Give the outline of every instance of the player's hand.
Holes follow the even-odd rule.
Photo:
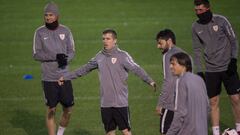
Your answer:
[[[58,63],[58,67],[64,69],[65,67],[68,63],[67,62],[67,58],[68,56],[64,54],[60,53],[61,54],[56,54],[56,59]]]
[[[231,58],[231,60],[228,66],[227,73],[230,77],[231,76],[235,74],[236,72],[237,74],[237,59],[233,58]]]
[[[156,114],[160,116],[162,115],[162,111],[161,113],[162,107],[160,106],[156,106]]]
[[[62,77],[60,77],[58,81],[58,83],[60,86],[64,85],[64,78]]]
[[[157,86],[155,82],[151,82],[150,85],[153,87],[154,91],[155,93],[157,89]]]

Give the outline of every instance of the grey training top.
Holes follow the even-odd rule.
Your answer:
[[[209,103],[206,88],[204,81],[199,76],[189,72],[185,73],[175,80],[175,108],[174,117],[171,125],[166,135],[208,135],[208,123]]]
[[[193,23],[192,28],[192,38],[194,54],[194,61],[197,68],[197,72],[199,72],[203,71],[202,66],[201,58],[202,54],[202,50],[205,61],[206,71],[209,72],[217,72],[226,71],[231,58],[237,58],[238,56],[238,42],[236,38],[236,36],[229,21],[223,16],[214,14],[212,20],[207,24],[203,25],[196,22]]]
[[[71,32],[67,27],[63,25],[59,25],[57,29],[55,30],[50,30],[43,26],[40,27],[35,31],[33,43],[33,58],[36,60],[41,62],[42,78],[43,81],[57,81],[63,74],[63,73],[67,72],[68,68],[62,69],[58,68],[58,64],[56,60],[56,54],[61,53],[65,53],[68,57],[68,63],[74,56],[75,51],[74,48],[74,43],[73,38]]]
[[[170,69],[170,60],[171,56],[175,54],[180,52],[184,52],[183,50],[179,48],[174,45],[171,49],[170,47],[169,49],[165,54],[164,52],[163,59],[163,64],[162,62],[164,78],[162,86],[161,94],[160,94],[158,102],[158,106],[160,106],[166,109],[174,111],[174,89],[172,83],[171,85],[171,81],[174,77],[171,72]]]
[[[101,51],[93,58],[86,64],[81,67],[75,71],[64,75],[64,78],[73,79],[85,75],[95,69],[98,69],[99,73],[100,87],[101,107],[127,107],[128,105],[128,84],[127,86],[128,71],[132,72],[139,77],[145,82],[149,84],[153,81],[141,67],[135,63],[131,56],[126,52],[121,50],[116,47],[114,48],[108,52],[105,50]]]

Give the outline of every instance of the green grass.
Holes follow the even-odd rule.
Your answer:
[[[142,66],[160,86],[162,80],[161,55],[160,51],[156,49],[154,38],[156,33],[163,28],[170,28],[176,33],[177,39],[177,45],[183,48],[192,55],[191,40],[191,24],[196,18],[193,11],[192,0],[105,0],[56,0],[60,8],[61,15],[60,22],[66,25],[71,29],[74,36],[76,47],[76,56],[71,65],[71,69],[75,69],[85,63],[101,49],[101,31],[106,28],[114,28],[118,33],[118,39],[120,48],[129,52],[138,64]],[[0,81],[1,85],[0,94],[0,135],[43,135],[48,133],[45,127],[45,108],[40,80],[40,65],[32,59],[32,41],[34,32],[36,28],[43,24],[43,8],[48,0],[14,0],[10,1],[4,0],[0,0],[0,65]],[[75,105],[70,124],[66,131],[66,135],[97,135],[104,134],[103,126],[101,122],[99,107],[99,86],[97,70],[84,77],[73,81],[75,99]],[[154,112],[159,92],[153,93],[150,87],[145,84],[138,78],[131,74],[128,81],[129,85],[129,100],[131,115],[132,132],[136,135],[158,135],[159,125],[159,119]],[[227,16],[233,26],[237,35],[240,35],[240,17],[239,0],[217,0],[212,2],[212,8],[214,12]],[[234,126],[233,118],[230,105],[228,98],[224,92],[221,96],[221,121],[222,129]],[[22,78],[24,74],[32,74],[35,79],[27,81]],[[59,118],[61,109],[59,105],[57,116]],[[240,64],[238,60],[238,68]]]

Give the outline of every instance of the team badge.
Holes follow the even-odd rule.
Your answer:
[[[218,30],[218,25],[214,25],[213,28],[213,29],[216,33]]]
[[[112,58],[111,61],[114,65],[115,64],[117,60],[117,58]]]
[[[63,40],[65,39],[65,34],[59,34],[60,39]]]

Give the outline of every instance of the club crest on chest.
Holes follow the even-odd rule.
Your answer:
[[[117,58],[111,58],[112,65],[113,63],[114,65],[117,61]]]
[[[63,40],[65,39],[65,34],[59,34],[60,39]]]
[[[213,28],[213,29],[216,33],[218,30],[218,25],[214,25]]]

